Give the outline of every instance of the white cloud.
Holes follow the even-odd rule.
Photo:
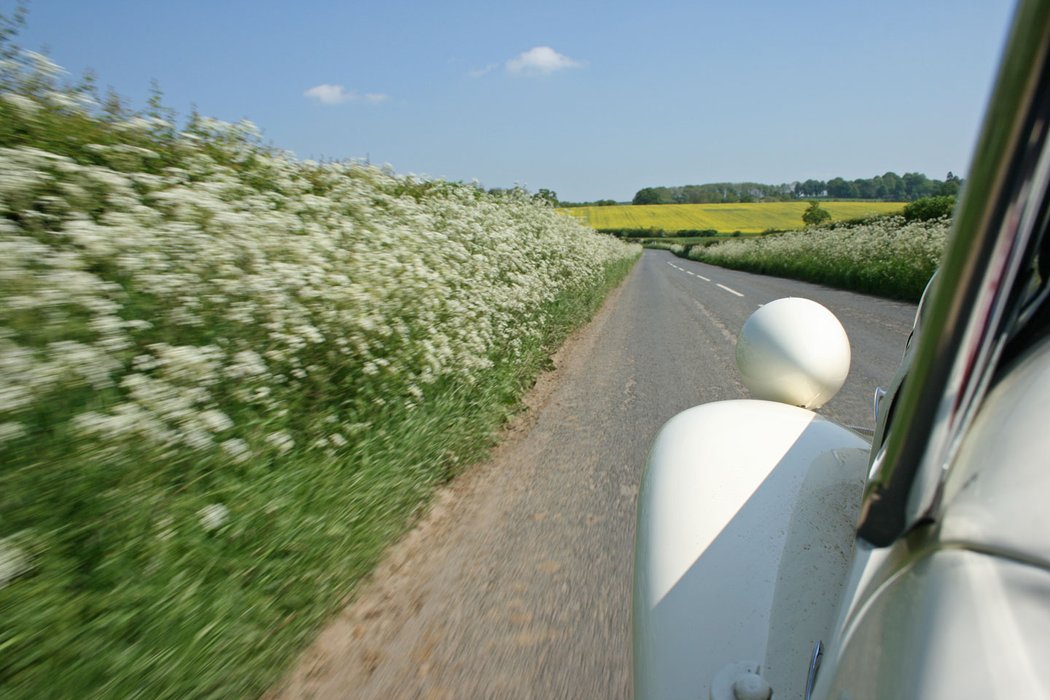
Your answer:
[[[354,93],[348,93],[344,87],[340,85],[324,84],[312,87],[304,92],[304,96],[316,99],[323,104],[338,104],[351,100]]]
[[[482,68],[476,69],[471,69],[468,73],[470,77],[475,78],[479,78],[484,76],[490,73],[494,70],[499,67],[499,64],[492,63]]]
[[[304,91],[303,96],[317,100],[321,104],[329,105],[340,104],[348,102],[365,102],[371,104],[377,104],[390,99],[388,95],[380,93],[368,93],[361,95],[354,91],[348,91],[343,85],[321,84]]]
[[[549,46],[537,46],[506,62],[506,70],[511,73],[525,75],[547,75],[565,69],[581,67],[583,63],[559,53]]]

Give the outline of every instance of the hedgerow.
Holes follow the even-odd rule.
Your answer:
[[[592,232],[521,192],[493,196],[467,185],[420,179],[358,164],[303,162],[263,145],[251,123],[227,124],[195,116],[181,130],[159,110],[135,114],[101,107],[90,90],[59,85],[60,70],[39,54],[11,53],[0,68],[0,494],[0,688],[4,697],[223,697],[259,694],[327,614],[342,603],[434,486],[481,456],[554,345],[589,315],[641,250]]]
[[[693,247],[688,254],[690,258],[726,267],[803,280],[895,298],[917,301],[940,261],[950,224],[947,218],[925,221],[907,222],[901,217],[882,217],[846,227],[841,226],[782,233],[757,238],[726,241],[709,247]]]

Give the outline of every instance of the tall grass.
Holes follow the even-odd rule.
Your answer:
[[[855,226],[842,226],[783,233],[752,239],[735,239],[707,247],[694,247],[689,252],[689,258],[726,267],[803,280],[900,299],[917,301],[940,261],[950,224],[947,219],[907,223],[902,217],[886,217],[868,220]]]
[[[643,244],[644,248],[650,249],[665,250],[672,252],[676,256],[683,256],[688,250],[687,246],[675,242],[663,240],[646,240]]]
[[[641,249],[593,233],[518,192],[494,197],[472,187],[408,177],[358,165],[304,163],[261,145],[250,124],[230,125],[196,117],[181,131],[161,114],[104,113],[87,91],[57,85],[57,69],[40,56],[23,54],[0,67],[0,374],[0,693],[5,697],[233,697],[257,694],[272,682],[325,616],[341,605],[435,485],[481,457],[554,346],[589,315],[629,268]]]

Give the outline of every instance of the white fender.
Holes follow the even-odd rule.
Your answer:
[[[756,670],[778,698],[801,697],[811,654],[817,639],[827,641],[850,558],[866,469],[869,444],[858,435],[805,409],[768,401],[742,400],[706,404],[684,411],[666,424],[654,441],[639,496],[633,604],[634,673],[635,698],[722,698],[723,688],[733,688],[732,674]]]

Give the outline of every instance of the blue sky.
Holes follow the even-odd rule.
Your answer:
[[[640,187],[727,181],[785,182],[918,171],[937,178],[966,171],[1014,5],[1002,0],[843,0],[787,3],[782,0],[606,2],[407,2],[227,0],[31,0],[21,45],[47,53],[75,76],[88,68],[138,107],[144,105],[153,78],[159,82],[167,103],[184,116],[195,103],[202,114],[226,120],[250,119],[262,129],[266,140],[303,158],[365,158],[407,172],[498,187],[550,188],[567,200],[630,199]],[[0,11],[11,12],[13,0],[0,0]]]

